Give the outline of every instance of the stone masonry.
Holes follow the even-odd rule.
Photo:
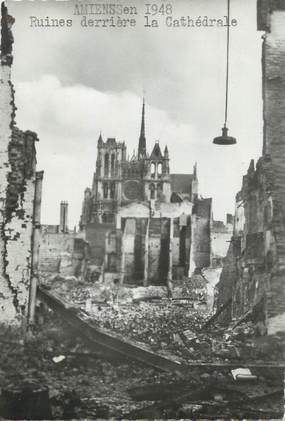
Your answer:
[[[232,298],[231,316],[235,318],[241,317],[255,308],[259,309],[256,321],[264,323],[268,334],[273,334],[285,330],[285,177],[285,0],[259,0],[257,4],[258,20],[258,30],[266,31],[263,37],[262,68],[263,72],[263,109],[264,125],[263,154],[256,164],[252,160],[247,173],[243,178],[242,188],[236,197],[236,207],[234,232],[227,262],[224,268],[218,288],[220,293],[218,301],[221,306],[228,298]],[[222,293],[226,290],[227,294]]]
[[[197,268],[209,267],[211,262],[211,239],[212,199],[199,197],[198,186],[197,163],[193,168],[193,173],[179,174],[170,172],[170,158],[167,145],[162,152],[159,141],[155,142],[152,152],[148,155],[145,131],[145,103],[143,100],[141,124],[138,146],[138,152],[128,159],[126,142],[119,142],[114,138],[108,138],[104,141],[102,134],[98,137],[97,148],[96,170],[93,177],[92,188],[85,189],[80,224],[80,235],[87,241],[90,251],[90,265],[101,271],[105,280],[114,278],[130,284],[145,286],[149,284],[165,285],[189,275]]]
[[[40,198],[34,195],[41,196],[41,188],[37,188],[37,183],[41,184],[43,173],[36,173],[36,158],[35,143],[38,139],[36,134],[29,131],[23,132],[16,127],[15,118],[14,89],[11,81],[12,49],[13,37],[11,31],[11,26],[15,19],[8,15],[6,6],[2,2],[1,38],[0,115],[0,206],[1,211],[0,218],[0,319],[1,323],[19,327],[25,325],[29,314],[33,313],[30,287],[32,277],[37,275],[32,266],[33,261],[37,261],[38,246],[37,239],[34,235],[34,214],[39,215]]]

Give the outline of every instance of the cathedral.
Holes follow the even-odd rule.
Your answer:
[[[92,187],[85,190],[79,229],[89,245],[89,264],[101,267],[105,278],[117,278],[124,282],[146,285],[150,283],[162,284],[169,280],[181,278],[197,267],[209,267],[210,257],[210,249],[211,199],[200,199],[198,193],[197,165],[194,165],[193,173],[185,174],[174,174],[170,172],[170,159],[167,145],[162,152],[159,142],[156,141],[150,154],[147,150],[145,127],[145,104],[143,100],[140,132],[138,142],[137,154],[128,159],[125,142],[117,142],[115,138],[104,139],[100,133],[97,145],[96,171],[93,177]]]

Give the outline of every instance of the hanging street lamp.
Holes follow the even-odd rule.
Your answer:
[[[236,138],[229,136],[228,135],[227,121],[228,111],[228,96],[229,74],[229,54],[230,26],[229,21],[230,23],[230,0],[227,0],[227,19],[228,17],[227,23],[228,21],[227,30],[227,42],[226,63],[226,88],[225,109],[225,119],[224,126],[222,129],[222,135],[214,138],[213,143],[217,145],[232,145],[237,143]]]

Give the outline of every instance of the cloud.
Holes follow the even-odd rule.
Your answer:
[[[16,16],[13,75],[16,87],[17,119],[20,128],[37,131],[41,140],[38,146],[38,166],[45,170],[43,213],[43,222],[57,223],[60,200],[68,200],[70,204],[70,218],[73,224],[78,223],[84,188],[90,185],[95,167],[97,138],[101,129],[104,137],[115,137],[120,141],[125,140],[130,154],[137,148],[140,123],[141,99],[143,87],[146,91],[147,106],[146,113],[147,143],[150,152],[155,140],[169,147],[172,172],[191,172],[193,164],[197,160],[201,195],[213,196],[215,217],[223,219],[225,213],[233,211],[234,198],[241,185],[242,177],[248,167],[250,159],[261,155],[262,131],[261,62],[261,34],[256,31],[256,0],[232,0],[232,14],[238,21],[238,26],[231,30],[229,120],[230,134],[238,138],[238,145],[228,148],[220,148],[212,144],[212,139],[221,133],[224,115],[225,77],[225,28],[173,29],[162,27],[152,30],[144,28],[140,21],[135,29],[126,30],[82,29],[75,18],[73,28],[52,28],[33,29],[29,27],[29,16],[68,18],[73,15],[74,1],[62,2],[16,2],[8,0],[10,13]],[[218,17],[224,15],[224,2],[216,0],[178,0],[173,3],[176,18],[182,15]]]
[[[223,117],[223,104],[225,65],[225,28],[168,28],[163,24],[165,17],[160,17],[160,28],[151,30],[143,26],[144,2],[135,2],[139,11],[136,27],[131,29],[83,29],[80,25],[81,16],[73,16],[75,0],[64,2],[30,2],[10,2],[11,13],[16,15],[15,34],[15,60],[14,69],[15,79],[21,81],[30,81],[37,80],[45,74],[54,74],[65,86],[81,84],[101,92],[119,92],[130,91],[139,96],[145,88],[149,103],[155,107],[166,111],[179,122],[189,123],[189,119],[195,120],[197,125],[204,125],[206,111],[209,123]],[[238,21],[238,26],[231,28],[231,95],[238,95],[252,91],[252,99],[260,86],[256,82],[260,73],[260,35],[256,30],[256,0],[232,0],[232,14]],[[218,0],[178,0],[173,3],[173,17],[178,18],[183,15],[189,15],[195,19],[200,16],[221,17],[225,14],[225,3]],[[29,23],[29,15],[40,17],[73,18],[73,28],[30,28]]]
[[[58,223],[59,201],[66,200],[70,202],[70,226],[77,224],[79,220],[84,189],[91,184],[96,161],[96,149],[98,136],[101,130],[104,138],[115,137],[120,141],[125,141],[130,155],[137,149],[141,114],[141,98],[131,92],[112,93],[103,92],[81,85],[64,86],[54,75],[44,75],[41,79],[31,82],[21,82],[16,85],[17,121],[20,128],[35,130],[41,139],[37,146],[38,156],[38,168],[45,170],[42,219],[44,223]],[[220,149],[213,145],[210,137],[204,137],[200,128],[193,124],[178,123],[168,112],[146,104],[146,122],[147,144],[150,153],[156,139],[159,140],[162,148],[167,144],[170,152],[171,172],[192,172],[193,164],[198,161],[200,192],[203,196],[213,196],[216,217],[223,218],[226,211],[233,211],[234,197],[240,186],[241,176],[246,168],[247,162],[243,166],[244,153],[241,145],[227,149]]]

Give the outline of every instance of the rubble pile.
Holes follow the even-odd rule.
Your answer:
[[[160,304],[154,303],[140,303],[139,305],[109,306],[94,307],[88,317],[96,326],[120,333],[129,338],[148,345],[154,350],[175,355],[186,361],[220,362],[281,361],[283,351],[279,340],[275,338],[255,337],[255,325],[251,322],[244,323],[235,329],[216,326],[209,330],[203,330],[203,326],[210,314],[193,309],[189,304],[178,305],[174,301],[164,300]]]
[[[118,285],[97,283],[85,283],[73,277],[69,278],[58,277],[49,280],[47,284],[51,291],[82,312],[86,318],[97,327],[103,328],[122,335],[125,337],[150,346],[156,352],[168,353],[177,356],[186,362],[196,360],[208,362],[269,361],[281,360],[283,351],[279,345],[283,342],[273,338],[267,339],[261,336],[256,337],[256,326],[250,321],[245,321],[235,328],[231,326],[227,328],[219,326],[216,322],[206,329],[202,328],[213,313],[204,304],[204,295],[202,291],[205,285],[198,276],[180,283],[177,291],[172,299],[166,298],[167,292],[165,287],[129,288]],[[196,289],[201,296],[193,300],[188,295]]]
[[[127,389],[138,385],[170,380],[169,374],[160,372],[133,362],[111,361],[97,357],[97,355],[90,353],[90,349],[86,343],[57,318],[52,315],[45,322],[45,329],[38,330],[28,342],[7,335],[0,337],[0,415],[1,413],[1,392],[11,384],[32,383],[37,383],[48,386],[50,402],[52,413],[52,419],[63,419],[82,418],[93,419],[114,417],[119,418],[125,413],[145,407],[149,402],[136,402],[129,396]],[[175,374],[173,378],[177,380]]]
[[[182,344],[180,336],[185,331],[191,328],[196,330],[200,328],[204,320],[205,316],[192,308],[188,304],[178,305],[168,300],[162,300],[162,303],[148,303],[142,302],[138,304],[119,306],[94,306],[89,316],[93,323],[101,327],[123,334],[129,338],[141,342],[149,344],[153,350],[163,350],[176,351],[176,354],[183,356],[184,344],[180,350]]]
[[[233,378],[232,372],[224,369],[216,370],[205,369],[201,370],[193,369],[193,377],[199,376],[194,387],[193,382],[184,381],[174,382],[160,386],[159,391],[156,386],[141,387],[128,391],[136,400],[153,398],[157,401],[137,410],[133,411],[124,418],[133,419],[278,419],[282,417],[284,404],[282,374],[282,370],[256,370],[251,379],[240,381]]]
[[[52,419],[155,419],[186,419],[206,419],[230,417],[260,419],[282,417],[283,370],[265,369],[251,369],[253,375],[246,380],[239,380],[230,368],[193,367],[182,375],[174,372],[165,373],[130,361],[108,360],[99,358],[90,351],[90,347],[72,330],[65,325],[55,314],[50,313],[45,322],[45,329],[40,329],[34,332],[34,336],[27,342],[6,336],[0,337],[0,389],[4,389],[12,382],[37,382],[48,387],[51,407]]]

